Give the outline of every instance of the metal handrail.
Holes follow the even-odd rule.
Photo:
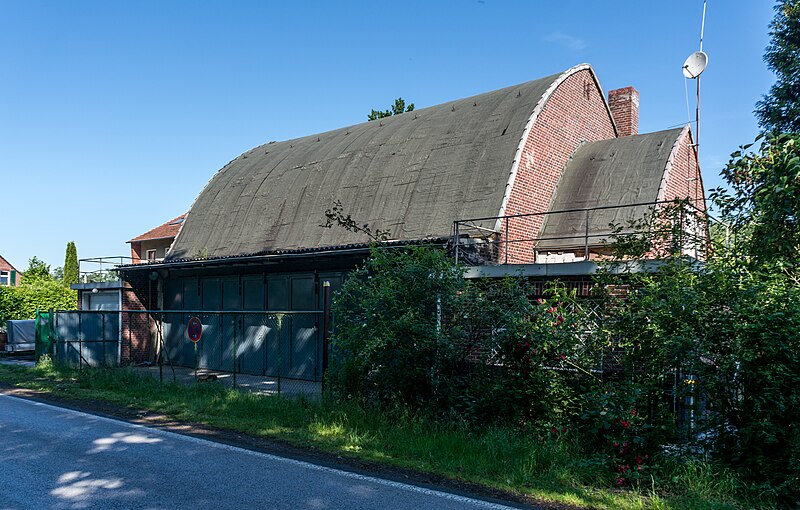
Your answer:
[[[578,208],[539,212],[465,219],[454,221],[453,240],[456,262],[459,262],[462,237],[470,238],[469,234],[463,234],[463,229],[474,229],[489,234],[485,236],[478,236],[484,238],[487,246],[505,246],[504,253],[497,253],[494,258],[499,262],[507,264],[509,257],[509,246],[518,243],[525,243],[547,241],[556,241],[583,240],[583,249],[585,260],[589,260],[590,250],[590,239],[607,237],[614,233],[610,228],[608,232],[590,232],[589,226],[590,212],[615,209],[627,209],[641,207],[655,208],[660,205],[669,204],[681,204],[703,215],[707,221],[718,223],[725,225],[727,231],[728,226],[712,216],[705,210],[688,201],[677,199],[675,200],[662,200],[651,202],[642,202],[630,204],[598,206],[583,208]],[[582,235],[570,233],[566,235],[539,237],[520,239],[509,239],[509,233],[510,219],[545,217],[553,214],[584,213],[584,231]],[[494,229],[481,226],[474,223],[494,220],[495,224]],[[574,246],[565,246],[563,251],[573,251],[580,247]],[[496,240],[487,240],[491,234],[499,236]],[[503,230],[498,229],[503,224]],[[706,227],[706,237],[708,236]],[[658,230],[662,232],[668,230]],[[504,258],[504,262],[499,261]]]

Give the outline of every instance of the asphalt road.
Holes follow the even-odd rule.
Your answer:
[[[279,509],[506,509],[510,507],[262,453],[0,394],[0,509],[222,509],[245,508]]]

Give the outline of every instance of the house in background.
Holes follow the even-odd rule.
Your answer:
[[[187,215],[185,213],[151,230],[128,241],[131,246],[131,257],[134,263],[150,263],[162,261],[179,231]]]
[[[21,275],[17,269],[1,256],[0,257],[0,286],[18,286],[20,283]]]
[[[85,280],[81,283],[71,285],[72,289],[78,291],[79,310],[120,310],[123,306],[122,295],[129,290],[129,286],[117,278],[109,278],[109,274],[114,275],[110,270],[117,265],[129,263],[122,260],[128,260],[133,264],[140,264],[160,262],[171,245],[187,214],[183,214],[127,242],[131,245],[131,257],[108,257],[81,259],[81,264],[90,265],[94,268],[100,267],[94,271],[84,273]],[[100,277],[95,281],[91,281],[95,275]]]
[[[242,154],[213,175],[181,224],[180,217],[131,241],[133,257],[147,262],[147,249],[156,250],[152,264],[133,264],[118,268],[128,290],[121,298],[125,310],[320,310],[323,282],[328,281],[334,289],[369,252],[367,236],[339,228],[321,228],[326,212],[337,201],[356,222],[389,232],[388,248],[424,244],[481,256],[463,260],[479,269],[471,274],[486,276],[485,268],[500,268],[499,274],[524,274],[540,278],[567,277],[588,279],[610,230],[608,223],[623,223],[663,200],[684,199],[698,210],[705,211],[705,197],[690,127],[638,134],[639,94],[632,87],[610,91],[607,100],[593,69],[585,63],[548,77],[395,116],[286,141],[267,143]],[[277,338],[251,339],[244,330],[226,336],[221,330],[204,333],[200,348],[201,365],[217,370],[231,364],[221,353],[234,352],[229,336],[253,345],[252,359],[265,360],[281,349],[307,366],[319,354],[305,336],[319,334],[317,326],[292,332],[279,346]],[[122,356],[129,359],[152,359],[155,351],[143,335],[129,335]],[[156,232],[172,228],[177,234],[162,261],[158,248],[146,248],[143,242],[170,237]],[[182,336],[166,340],[171,359],[190,364],[194,358],[180,355]],[[173,314],[171,331],[186,331],[185,314]]]

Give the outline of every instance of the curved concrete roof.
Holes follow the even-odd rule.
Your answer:
[[[337,199],[355,220],[390,232],[390,238],[411,240],[450,235],[454,219],[499,215],[516,150],[537,104],[548,98],[548,88],[562,76],[589,67],[584,65],[549,77],[420,110],[302,138],[259,146],[234,160],[217,173],[199,195],[169,253],[167,260],[195,257],[221,257],[261,253],[278,249],[311,248],[365,242],[365,235],[351,233],[339,228],[326,229],[319,226],[325,221],[324,213]]]
[[[684,127],[663,131],[600,141],[586,144],[577,149],[561,177],[550,211],[555,211],[656,202],[659,197],[660,186],[675,145],[682,134]],[[540,250],[566,249],[583,247],[586,224],[585,212],[546,215],[541,232]],[[611,231],[609,224],[627,225],[628,220],[640,218],[648,212],[648,206],[618,209],[604,209],[590,212],[589,221],[590,244],[597,246]]]

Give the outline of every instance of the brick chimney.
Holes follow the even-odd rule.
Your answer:
[[[613,90],[608,93],[608,101],[614,121],[618,129],[619,137],[629,136],[638,134],[639,115],[639,93],[634,87],[627,87],[619,89]]]

